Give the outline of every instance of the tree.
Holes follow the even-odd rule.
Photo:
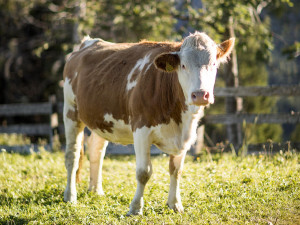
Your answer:
[[[31,2],[19,0],[14,0],[10,1],[1,1],[0,6],[0,15],[4,22],[0,24],[0,40],[1,46],[0,53],[0,76],[3,82],[1,89],[1,103],[47,101],[50,94],[56,94],[59,89],[58,83],[61,79],[64,62],[65,53],[71,50],[73,46],[72,32],[74,21],[73,19],[74,5],[72,1],[57,1],[43,0]]]
[[[169,38],[174,34],[173,29],[175,21],[170,15],[173,6],[172,2],[165,0],[160,1],[146,0],[143,1],[139,0],[130,1],[126,0],[102,0],[92,4],[87,3],[87,15],[92,11],[95,15],[92,27],[90,30],[85,30],[84,33],[89,33],[93,36],[99,37],[106,40],[116,42],[134,42],[142,40],[140,39],[163,40]]]
[[[299,22],[300,18],[299,9],[300,11],[300,1],[292,0],[293,6],[292,8],[286,5],[280,8],[272,9],[271,14],[272,22],[271,22],[274,39],[274,43],[275,47],[272,52],[272,59],[268,66],[268,70],[270,71],[269,82],[271,84],[281,85],[296,84],[300,84],[300,66],[299,47],[300,34],[299,32],[300,26]],[[297,96],[288,98],[284,97],[280,98],[277,102],[277,110],[281,113],[285,113],[300,112],[300,102]],[[284,131],[283,140],[300,141],[300,125],[296,126],[295,124],[283,124],[282,127]]]

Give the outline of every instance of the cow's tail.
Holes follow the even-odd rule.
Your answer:
[[[82,143],[82,147],[81,145],[80,155],[78,168],[76,172],[76,181],[77,183],[81,182],[81,172],[83,161],[84,151],[83,140]]]

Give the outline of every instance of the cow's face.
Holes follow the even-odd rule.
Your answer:
[[[169,53],[164,53],[158,56],[155,60],[155,64],[158,68],[168,72],[172,72],[177,71],[178,75],[178,78],[186,98],[187,104],[199,106],[203,105],[214,104],[214,98],[213,91],[216,77],[217,69],[220,63],[225,62],[232,50],[234,43],[234,39],[232,38],[218,45],[205,34],[197,32],[184,39],[183,43],[179,52]]]

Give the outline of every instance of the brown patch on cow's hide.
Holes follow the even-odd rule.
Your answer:
[[[176,158],[172,155],[170,155],[169,164],[169,172],[171,176],[174,172],[175,170],[174,158]]]
[[[111,133],[113,132],[112,127],[113,129],[114,124],[111,120],[110,122],[104,121],[104,119],[103,118],[99,118],[98,122],[97,120],[96,123],[96,128],[98,128],[103,132],[107,131],[107,132]]]
[[[172,118],[177,124],[181,123],[181,113],[187,109],[183,92],[179,83],[177,73],[175,72],[171,73],[167,73],[162,71],[158,71],[155,66],[151,66],[149,70],[139,81],[136,86],[136,88],[132,90],[129,102],[130,114],[132,118],[131,123],[133,130],[135,130],[144,126],[148,127],[155,126],[159,124],[168,124]]]
[[[78,113],[76,109],[74,110],[76,111],[70,110],[67,112],[67,117],[73,121],[78,121]]]
[[[130,80],[130,82],[132,82],[136,80],[138,76],[138,75],[142,73],[142,71],[136,70],[133,74]],[[145,69],[145,68],[144,67],[144,69]]]
[[[103,131],[112,132],[113,123],[103,120],[106,114],[112,115],[115,120],[122,120],[127,124],[131,124],[133,131],[144,126],[149,127],[164,123],[168,124],[172,118],[177,124],[181,123],[181,113],[187,109],[183,92],[179,83],[177,74],[176,72],[168,73],[157,69],[153,63],[155,58],[159,55],[163,53],[175,52],[180,50],[181,43],[162,43],[150,42],[115,44],[109,44],[100,41],[90,46],[72,54],[72,58],[66,64],[64,71],[64,78],[68,77],[71,81],[72,88],[76,98],[79,120],[92,129],[99,129]],[[138,60],[144,58],[147,54],[151,55],[150,60],[151,65],[145,74],[145,68],[141,71],[143,75],[138,77],[139,70],[133,76],[132,81],[137,79],[137,85],[129,91],[126,90],[128,75],[135,65]]]
[[[151,175],[152,172],[148,172],[144,170],[140,170],[138,171],[137,172],[137,180],[141,183],[145,185],[148,181],[150,179]]]
[[[170,154],[169,167],[169,171],[170,175],[173,175],[177,178],[175,179],[180,179],[182,173],[182,169],[176,169],[174,161],[175,156],[171,155]]]

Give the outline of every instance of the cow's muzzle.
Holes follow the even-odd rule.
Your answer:
[[[191,96],[193,104],[198,106],[202,106],[207,105],[210,103],[210,93],[206,91],[202,90],[198,91],[192,92]]]

